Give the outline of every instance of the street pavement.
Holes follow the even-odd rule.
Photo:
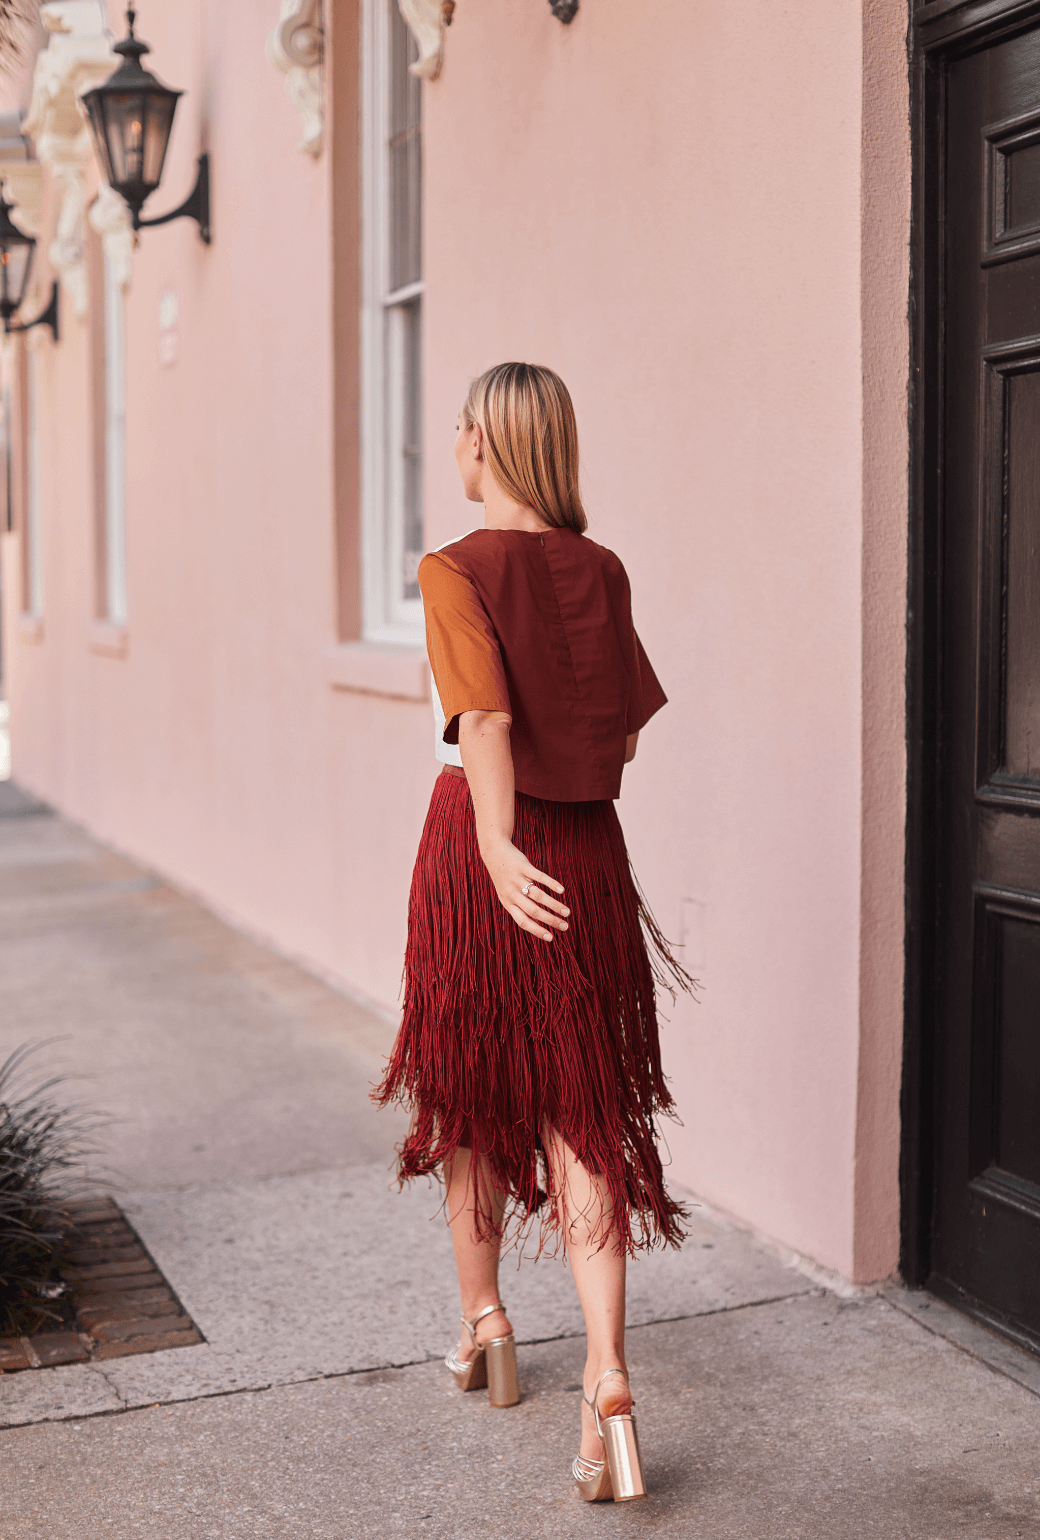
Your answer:
[[[393,1035],[393,1023],[224,924],[200,904],[0,782],[0,1057],[24,1041],[58,1037],[45,1061],[81,1078],[69,1091],[111,1115],[101,1175],[206,1340],[177,1350],[0,1376],[0,1540],[203,1540],[337,1540],[365,1536],[437,1537],[643,1535],[724,1540],[844,1540],[844,1536],[1040,1540],[1040,1362],[930,1298],[897,1287],[855,1290],[700,1204],[683,1251],[639,1259],[630,1267],[629,1348],[650,1497],[630,1505],[583,1506],[568,1477],[579,1423],[582,1329],[569,1275],[559,1259],[505,1258],[501,1286],[519,1337],[523,1402],[493,1411],[482,1393],[462,1397],[439,1362],[457,1332],[450,1238],[433,1183],[397,1192],[391,1162],[403,1115],[374,1110],[367,1097]]]

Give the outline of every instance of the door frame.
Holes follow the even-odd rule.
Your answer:
[[[907,805],[904,1053],[901,1098],[900,1194],[901,1198],[900,1273],[909,1286],[927,1286],[931,1275],[938,1014],[937,979],[939,787],[942,591],[942,473],[944,334],[944,189],[941,176],[945,115],[945,60],[995,38],[1020,31],[1040,18],[1040,0],[910,0],[912,196],[909,313],[910,317],[907,728]]]

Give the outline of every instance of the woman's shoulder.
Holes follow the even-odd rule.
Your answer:
[[[458,603],[463,598],[463,591],[470,589],[472,585],[466,573],[452,558],[447,548],[441,548],[424,555],[418,565],[416,577],[424,603],[428,612],[431,605]]]
[[[599,580],[615,600],[626,595],[629,589],[629,582],[623,562],[613,550],[593,540],[586,534],[580,534],[572,530],[560,530],[553,533],[564,538],[560,542],[561,550],[565,555],[564,566],[569,566],[572,572],[583,581]]]
[[[456,558],[461,552],[462,548],[472,535],[480,533],[478,529],[461,536],[453,537],[439,546],[426,553],[420,560],[417,570],[417,576],[421,588],[424,581],[434,580],[439,575],[449,573],[463,575],[462,567]]]
[[[624,575],[625,571],[622,561],[613,550],[594,541],[587,534],[579,537],[583,546],[605,571],[613,575]]]

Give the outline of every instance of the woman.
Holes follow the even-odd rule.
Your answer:
[[[378,1100],[405,1099],[414,1115],[400,1155],[400,1179],[440,1171],[445,1179],[466,1334],[446,1362],[463,1390],[489,1387],[493,1406],[518,1401],[513,1332],[498,1293],[498,1259],[507,1223],[541,1216],[542,1238],[555,1229],[566,1245],[587,1328],[581,1445],[572,1473],[585,1500],[629,1499],[645,1493],[624,1352],[626,1256],[638,1246],[681,1242],[683,1210],[665,1192],[652,1120],[673,1106],[661,1070],[655,1010],[654,975],[688,985],[636,891],[613,803],[642,726],[666,701],[632,626],[628,580],[618,557],[584,537],[587,521],[579,496],[577,431],[571,399],[561,379],[548,369],[510,362],[474,381],[461,414],[455,453],[466,497],[485,506],[485,526],[425,557],[419,568],[435,697],[437,756],[442,762],[416,861],[410,898],[403,1021]]]

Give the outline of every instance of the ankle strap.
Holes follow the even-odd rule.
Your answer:
[[[602,1438],[602,1430],[597,1402],[599,1389],[607,1378],[614,1375],[620,1376],[625,1382],[626,1386],[630,1386],[626,1375],[619,1367],[606,1370],[597,1382],[591,1399],[584,1395],[582,1391],[583,1401],[593,1410],[596,1423],[597,1433]],[[636,1405],[633,1399],[632,1406]]]
[[[475,1346],[477,1345],[475,1330],[476,1324],[489,1315],[501,1311],[505,1314],[505,1306],[500,1301],[485,1308],[474,1317],[472,1321],[467,1320],[464,1315],[459,1318],[468,1331]]]

